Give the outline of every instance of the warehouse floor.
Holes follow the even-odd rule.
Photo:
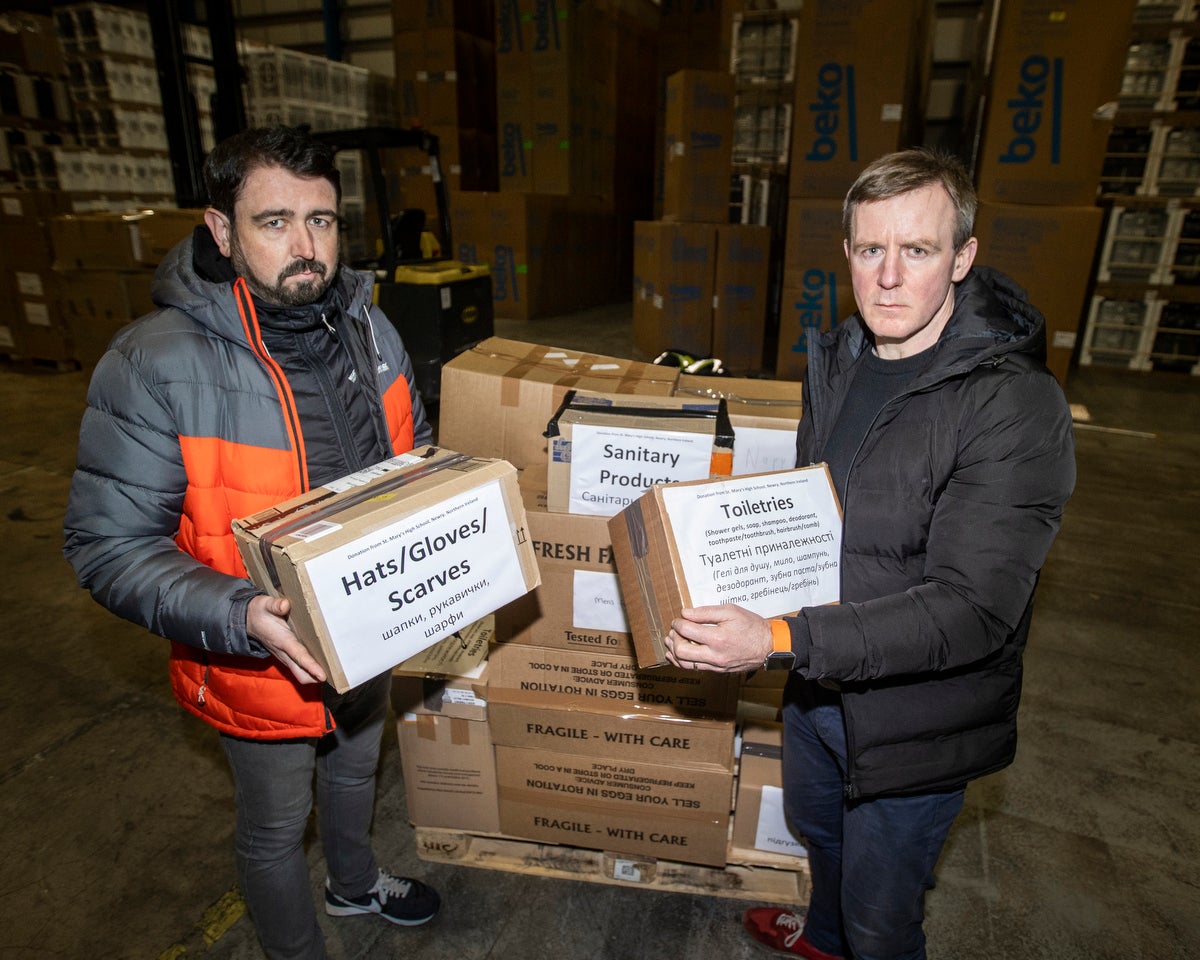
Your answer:
[[[929,955],[937,960],[1048,958],[1056,960],[1159,960],[1200,956],[1200,595],[1200,380],[1177,374],[1139,375],[1087,368],[1071,375],[1067,394],[1092,417],[1078,428],[1079,486],[1043,575],[1029,651],[1019,754],[1014,767],[970,786],[967,807],[950,837],[928,905]],[[61,522],[86,384],[85,374],[0,362],[2,537],[0,719],[6,734],[0,751],[0,957],[156,960],[201,957],[241,960],[260,956],[233,886],[231,784],[214,733],[176,708],[166,684],[166,643],[107,614],[78,589],[60,553]],[[739,930],[740,901],[424,863],[415,854],[394,738],[388,740],[380,779],[375,832],[381,862],[428,879],[444,893],[444,913],[428,927],[402,931],[370,917],[325,921],[332,958],[516,959],[751,958],[763,955]],[[630,356],[628,305],[550,321],[496,325],[503,336]],[[310,855],[314,893],[324,877],[317,846]]]

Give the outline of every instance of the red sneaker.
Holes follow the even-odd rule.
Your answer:
[[[804,920],[793,912],[778,908],[761,907],[748,909],[743,913],[742,921],[745,929],[756,941],[781,956],[806,958],[810,960],[844,960],[839,955],[829,954],[814,947],[803,935]]]

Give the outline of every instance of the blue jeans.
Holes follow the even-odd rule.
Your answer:
[[[386,673],[340,696],[327,689],[326,704],[338,727],[325,737],[271,741],[243,739],[222,734],[221,741],[233,772],[237,815],[236,852],[238,882],[264,952],[270,960],[326,960],[325,945],[314,905],[304,847],[306,827],[313,800],[313,779],[315,770],[319,834],[332,890],[342,896],[360,896],[375,884],[378,871],[370,843],[377,765],[387,712],[390,675]]]
[[[819,950],[860,960],[923,960],[926,956],[923,928],[925,893],[934,886],[933,870],[954,819],[963,806],[964,788],[926,795],[846,799],[846,737],[840,694],[796,675],[789,679],[784,710],[783,766],[786,814],[791,825],[804,839],[809,858],[812,891],[804,935]]]

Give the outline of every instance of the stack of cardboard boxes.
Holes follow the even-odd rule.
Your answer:
[[[60,190],[73,194],[72,206],[76,212],[174,206],[175,189],[149,21],[146,13],[97,3],[82,3],[55,9],[55,21],[70,79],[69,87],[81,146],[54,146],[38,156],[37,169],[54,175],[37,184],[38,188]]]
[[[634,230],[633,295],[633,343],[638,354],[650,359],[669,349],[700,357],[716,356],[732,373],[756,373],[762,370],[771,238],[768,226],[729,223],[729,191],[732,167],[734,80],[727,72],[682,69],[667,79],[662,220],[636,222]]]
[[[883,154],[920,142],[919,129],[930,31],[927,6],[920,0],[866,0],[853,6],[833,0],[812,0],[799,10],[792,148],[789,159],[787,227],[775,372],[779,379],[801,379],[807,364],[807,338],[818,331],[827,330],[855,309],[843,247],[842,199],[865,165]]]
[[[443,176],[452,197],[460,190],[496,190],[497,182],[496,60],[491,3],[452,2],[425,4],[394,0],[392,14],[398,114],[401,125],[424,128],[438,137]],[[413,153],[399,159],[404,205],[433,212],[437,209],[428,157]]]
[[[721,381],[728,395],[713,392],[706,377],[679,377],[677,369],[491,337],[445,366],[439,441],[477,455],[502,457],[519,467],[529,532],[542,579],[536,590],[497,611],[494,617],[396,670],[393,688],[411,820],[416,824],[717,867],[727,862],[736,765],[736,722],[742,678],[676,669],[639,670],[614,564],[607,518],[618,506],[585,507],[596,512],[570,512],[572,467],[589,461],[582,448],[565,459],[562,442],[585,443],[583,428],[607,416],[581,399],[588,390],[603,409],[632,408],[617,418],[637,417],[647,431],[674,423],[690,405],[713,411],[704,457],[710,470],[718,410],[745,426],[746,449],[756,446],[755,429],[765,422],[793,445],[798,405],[786,386],[764,381]],[[793,465],[795,453],[776,464],[764,444],[752,465],[763,470]],[[778,689],[760,688],[758,698],[769,721],[778,705]],[[774,863],[795,870],[794,861]]]
[[[496,4],[494,24],[499,193],[465,192],[451,196],[456,259],[490,264],[494,277],[495,316],[521,320],[582,309],[620,297],[622,268],[631,259],[631,246],[623,229],[648,199],[648,190],[636,173],[648,147],[652,105],[639,95],[648,79],[659,12],[648,0],[584,0],[566,7],[520,0],[502,0]]]
[[[75,142],[73,118],[66,82],[66,66],[51,17],[29,13],[8,12],[0,14],[0,178],[23,183],[33,189],[55,178],[51,146]]]
[[[1046,315],[1048,367],[1062,381],[1067,375],[1083,314],[1104,211],[1095,205],[1120,82],[1136,0],[1068,0],[1051,8],[1034,0],[1007,0],[1002,6],[993,45],[987,111],[975,164],[977,185],[981,202],[976,227],[980,248],[977,261],[1008,273],[1027,290],[1031,302]]]

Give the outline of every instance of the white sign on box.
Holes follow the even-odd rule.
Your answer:
[[[661,493],[693,605],[700,606],[734,603],[765,617],[777,616],[804,607],[839,602],[840,590],[841,515],[824,466],[728,479],[718,483],[664,487]]]
[[[643,430],[575,423],[572,436],[569,505],[569,513],[605,516],[612,516],[634,501],[652,485],[707,478],[710,474],[713,449],[713,435],[659,430]]]
[[[304,571],[329,633],[345,667],[350,687],[391,668],[396,661],[393,637],[411,635],[420,639],[413,651],[427,646],[526,593],[521,564],[509,525],[501,484],[495,480],[458,497],[432,505],[374,533],[369,544],[359,541],[308,560]]]

